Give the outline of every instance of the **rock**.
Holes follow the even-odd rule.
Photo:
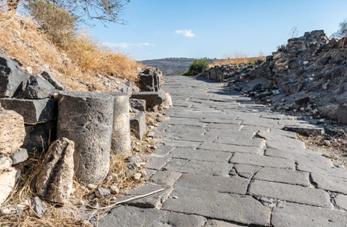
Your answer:
[[[168,109],[173,106],[172,98],[170,94],[166,92],[165,94],[165,98],[163,104],[162,102],[161,106],[163,109]]]
[[[138,99],[142,99],[146,101],[146,106],[147,110],[153,110],[154,108],[155,107],[160,105],[164,102],[165,98],[165,92],[164,92],[161,90],[157,92],[145,92],[133,93],[133,96],[132,94],[131,98]]]
[[[4,171],[10,170],[12,165],[12,160],[8,157],[4,156],[0,156],[0,173]]]
[[[118,186],[115,184],[111,186],[110,189],[112,194],[119,194],[120,190]]]
[[[144,111],[142,112],[146,111],[146,101],[141,99],[130,99],[130,104],[131,108],[139,111]]]
[[[139,75],[139,86],[141,91],[146,91],[155,92],[159,91],[160,85],[160,80],[162,76],[162,72],[158,69],[154,68],[145,68]]]
[[[38,194],[43,198],[48,201],[61,204],[64,204],[68,202],[73,189],[74,163],[74,142],[65,138],[60,138],[53,143],[49,148],[44,159],[43,165],[40,170],[36,178],[35,188]]]
[[[131,152],[131,148],[130,127],[129,104],[129,97],[126,95],[119,94],[114,96],[114,102],[113,121],[113,125],[112,142],[111,149],[114,154],[120,154],[129,155]]]
[[[36,196],[32,199],[31,204],[32,202],[32,206],[34,210],[38,217],[42,218],[46,211],[47,207],[44,203],[39,197]]]
[[[75,153],[74,157],[75,167],[75,174],[79,181],[84,184],[97,184],[103,181],[106,177],[109,171],[113,120],[114,100],[113,96],[104,94],[88,93],[65,93],[60,94],[58,98],[59,114],[58,113],[57,136],[60,137],[65,137],[75,142]]]
[[[25,133],[24,122],[23,117],[17,113],[13,111],[1,109],[1,106],[0,108],[0,154],[12,154],[18,150],[18,148],[22,146],[25,137]]]
[[[23,147],[29,151],[34,151],[42,152],[46,150],[56,137],[56,121],[48,121],[50,122],[31,125],[27,125],[25,126],[26,136],[24,142]]]
[[[28,153],[26,149],[22,148],[18,149],[14,154],[12,154],[11,158],[14,166],[15,165],[21,163],[27,160],[29,156],[28,157]]]
[[[0,97],[13,97],[18,90],[22,89],[23,83],[25,81],[29,78],[29,74],[25,72],[25,71],[21,69],[18,63],[8,58],[1,55],[0,58]]]
[[[135,135],[138,139],[142,140],[145,135],[147,131],[147,126],[145,117],[145,113],[141,111],[141,112],[136,113],[136,115],[131,118],[130,121],[130,126],[131,130]]]
[[[24,117],[25,124],[34,124],[48,122],[56,119],[57,108],[55,100],[49,98],[45,99],[35,100],[22,99],[0,98],[0,104],[6,109],[15,111]]]
[[[30,78],[25,82],[23,87],[23,91],[22,91],[15,95],[15,98],[24,99],[41,99],[48,98],[52,96],[55,90],[55,87],[48,82],[48,81],[43,78],[39,76],[30,76]]]
[[[336,115],[338,122],[345,124],[347,124],[347,104],[342,104],[338,106],[336,113]]]
[[[288,131],[295,132],[301,135],[308,136],[312,136],[323,135],[325,132],[324,128],[321,128],[317,126],[313,125],[287,125],[283,127],[283,130]]]
[[[110,189],[105,188],[101,187],[99,187],[96,191],[96,195],[100,198],[104,198],[109,196],[110,194],[111,196],[111,192]]]
[[[60,90],[64,90],[64,86],[57,80],[52,75],[45,71],[44,70],[41,74],[41,76],[49,82],[50,82],[52,86],[54,86],[55,89]]]
[[[12,192],[15,186],[17,178],[19,177],[16,175],[20,173],[15,169],[16,168],[10,167],[3,171],[0,171],[0,205],[5,202],[8,197]]]

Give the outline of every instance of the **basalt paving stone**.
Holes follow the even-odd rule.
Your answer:
[[[227,134],[222,137],[219,137],[215,140],[212,142],[218,143],[236,145],[242,146],[259,147],[263,147],[265,144],[265,140],[258,138],[244,137],[240,135],[236,135],[228,136]]]
[[[250,181],[243,178],[237,177],[231,177],[211,176],[191,174],[183,174],[181,178],[175,183],[175,188],[180,187],[201,190],[206,191],[210,191],[241,194],[246,194],[247,188]]]
[[[160,141],[165,144],[165,145],[179,147],[183,147],[192,148],[194,149],[198,147],[201,143],[202,142],[190,141],[181,140],[179,141],[170,139],[167,139]]]
[[[252,178],[256,172],[262,168],[264,167],[251,165],[241,164],[236,164],[235,163],[234,168],[236,171],[235,175],[236,174],[237,174],[242,177],[248,178]]]
[[[180,118],[170,117],[170,119],[169,124],[172,125],[180,125],[188,127],[193,126],[198,126],[203,127],[205,124],[199,121],[199,119],[187,118]]]
[[[146,168],[155,170],[159,170],[163,168],[170,159],[169,157],[161,157],[149,156],[147,159]]]
[[[262,181],[257,180],[252,182],[250,188],[250,194],[258,196],[263,196],[277,199],[292,202],[310,205],[322,207],[331,207],[329,194],[326,192],[320,189],[311,188],[293,185],[272,182]]]
[[[209,218],[217,219],[246,224],[256,224],[266,226],[270,225],[270,215],[271,213],[270,208],[264,206],[258,201],[250,196],[244,196],[233,194],[229,194],[207,191],[196,190],[180,187],[175,189],[171,196],[163,205],[162,209],[172,211],[182,212],[188,214],[194,214],[203,216]]]
[[[225,144],[215,143],[207,142],[203,142],[199,147],[198,145],[198,149],[203,149],[220,151],[234,153],[245,153],[262,154],[263,152],[263,148],[259,147],[255,147],[241,146]]]
[[[173,189],[172,187],[164,185],[159,185],[152,183],[147,183],[143,185],[129,191],[123,199],[130,198],[134,197],[135,196],[143,195],[157,190],[164,189],[163,191],[154,194],[146,197],[128,202],[127,204],[143,208],[155,208],[159,209],[162,205],[162,204],[169,196]]]
[[[177,172],[173,171],[158,171],[152,175],[150,179],[150,181],[155,183],[159,185],[164,185],[173,186],[178,179],[182,176],[182,173]]]
[[[310,206],[290,203],[283,203],[279,206],[274,208],[271,222],[274,227],[291,227],[295,226],[314,227],[342,227],[347,226],[347,213],[342,211],[328,209]]]
[[[135,227],[139,226],[148,227],[178,227],[176,226],[185,227],[203,227],[206,221],[204,217],[193,215],[187,215],[173,212],[165,211],[154,209],[142,209],[130,206],[121,206],[112,210],[111,213],[100,221],[98,226],[103,227],[109,227],[113,226],[118,227]]]
[[[223,221],[213,220],[208,220],[204,226],[205,227],[239,227],[244,226],[246,225],[241,225],[229,223]]]
[[[253,154],[243,153],[235,153],[231,159],[230,160],[231,163],[243,164],[260,166],[269,167],[279,168],[290,169],[294,169],[295,166],[293,161],[281,158],[271,157]]]
[[[196,150],[184,148],[177,148],[169,155],[172,157],[177,158],[194,160],[207,161],[219,161],[224,162],[222,161],[228,162],[232,155],[231,153],[223,152],[219,151],[207,150],[198,149]]]
[[[347,210],[347,195],[338,194],[335,198],[336,205],[340,208],[346,210]]]
[[[209,162],[193,160],[180,159],[176,159],[172,158],[163,169],[165,169],[169,171],[175,171],[183,173],[200,174],[204,175],[221,176],[229,176],[229,173],[232,168],[232,164],[229,164],[225,162]]]
[[[276,182],[297,185],[306,186],[306,187],[310,186],[309,177],[309,173],[285,169],[271,168],[262,168],[255,174],[254,179],[266,181]]]
[[[345,194],[347,194],[347,179],[336,177],[329,175],[328,175],[321,173],[311,173],[312,180],[317,186],[317,187],[328,191],[337,192]]]

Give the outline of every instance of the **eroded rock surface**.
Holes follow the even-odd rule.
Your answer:
[[[65,138],[60,138],[53,143],[49,148],[42,164],[40,171],[36,177],[36,181],[35,186],[37,193],[44,199],[48,201],[56,203],[63,204],[67,203],[72,192],[73,187],[74,165],[74,161],[73,157],[75,149],[74,146],[74,142]]]

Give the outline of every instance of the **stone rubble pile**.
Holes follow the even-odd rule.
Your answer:
[[[284,111],[305,113],[316,118],[326,118],[335,120],[341,123],[347,123],[347,47],[346,37],[339,40],[333,39],[329,39],[321,29],[316,31],[308,32],[301,37],[289,39],[287,45],[283,45],[263,62],[252,66],[245,66],[231,70],[224,70],[223,67],[219,67],[219,74],[228,74],[227,78],[229,90],[240,92],[253,97],[263,103],[271,104],[277,110]]]
[[[163,74],[157,69],[151,68],[145,69],[140,73],[138,83],[140,88],[126,88],[124,93],[109,93],[75,92],[64,90],[63,86],[46,72],[39,75],[34,76],[22,69],[19,62],[0,55],[0,205],[6,200],[13,190],[20,175],[20,169],[16,166],[26,160],[31,154],[39,152],[46,152],[42,163],[35,178],[34,188],[38,196],[47,201],[63,205],[68,202],[73,189],[73,180],[75,175],[79,182],[87,186],[100,184],[107,176],[109,172],[111,154],[121,154],[128,157],[132,155],[131,138],[131,130],[141,141],[147,132],[146,111],[153,111],[168,108],[173,104],[170,95],[159,88],[163,80]]]

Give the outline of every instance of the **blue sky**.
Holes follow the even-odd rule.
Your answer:
[[[193,57],[198,58],[202,57],[219,58],[243,55],[252,56],[260,53],[269,54],[278,46],[285,43],[288,38],[292,36],[294,27],[297,35],[301,35],[306,31],[318,29],[324,29],[329,36],[337,30],[340,22],[347,18],[347,0],[341,0],[131,0],[122,13],[122,18],[126,24],[111,24],[105,25],[97,23],[91,29],[91,35],[98,41],[129,55],[138,60],[168,57]]]

